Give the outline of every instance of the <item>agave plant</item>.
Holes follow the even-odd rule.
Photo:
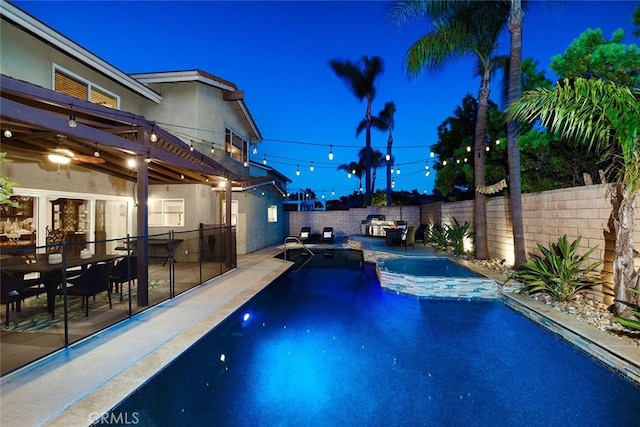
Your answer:
[[[615,320],[622,325],[631,329],[640,330],[640,321],[632,319],[616,316]],[[640,320],[640,307],[634,306],[635,310],[630,311],[632,314]],[[640,295],[640,291],[633,289],[627,289],[631,292]]]
[[[508,277],[505,283],[516,278],[523,280],[526,284],[521,291],[538,292],[547,292],[555,301],[571,301],[577,293],[585,289],[601,283],[601,279],[591,273],[603,262],[601,261],[594,262],[584,267],[582,266],[590,255],[597,247],[592,248],[582,255],[577,253],[581,239],[580,235],[571,245],[567,240],[567,235],[558,238],[558,243],[545,247],[539,243],[537,245],[542,255],[533,257],[529,262],[525,263],[516,271]]]

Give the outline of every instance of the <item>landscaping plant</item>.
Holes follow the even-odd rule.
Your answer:
[[[450,246],[452,249],[453,253],[457,256],[464,254],[464,242],[466,238],[470,238],[473,234],[468,231],[470,224],[467,220],[464,224],[460,224],[456,218],[453,218],[454,226],[447,226],[447,235]]]
[[[640,330],[640,320],[636,320],[617,316],[615,316],[615,320],[619,323],[626,327],[637,330]],[[631,310],[631,314],[633,314],[636,318],[640,319],[640,306],[633,305],[634,310]],[[627,289],[631,292],[640,295],[640,291],[633,289]]]
[[[533,257],[530,261],[525,263],[516,271],[508,277],[505,283],[513,279],[520,279],[527,283],[520,292],[528,291],[533,293],[538,292],[546,292],[556,301],[571,301],[577,293],[585,289],[601,283],[601,279],[593,275],[593,271],[603,262],[597,261],[583,267],[589,256],[596,248],[592,248],[582,255],[577,253],[581,239],[580,235],[571,245],[567,240],[567,235],[558,238],[558,243],[545,247],[539,243],[537,245],[542,255]]]

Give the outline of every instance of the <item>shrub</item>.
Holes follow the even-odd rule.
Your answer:
[[[471,237],[473,235],[468,230],[471,224],[466,220],[464,224],[460,224],[456,218],[453,218],[454,222],[454,227],[448,226],[447,231],[447,235],[450,246],[454,254],[458,256],[464,254],[464,240]]]
[[[508,277],[505,283],[515,278],[523,280],[526,284],[521,291],[538,292],[547,292],[555,301],[569,301],[573,299],[576,293],[600,283],[600,279],[591,274],[603,261],[594,262],[583,268],[582,265],[596,248],[591,248],[584,255],[578,256],[577,252],[581,239],[580,235],[572,244],[568,243],[566,234],[558,239],[558,244],[552,244],[547,248],[538,243],[537,245],[543,256],[535,256]]]

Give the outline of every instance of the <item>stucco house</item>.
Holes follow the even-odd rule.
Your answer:
[[[243,254],[281,241],[283,235],[282,202],[289,180],[278,172],[249,161],[249,150],[263,139],[244,99],[244,93],[233,83],[201,70],[127,74],[7,1],[0,1],[0,103],[1,148],[11,162],[2,164],[2,173],[18,183],[13,193],[25,209],[2,212],[2,232],[11,230],[34,231],[29,237],[38,245],[44,245],[47,229],[64,227],[71,238],[88,241],[110,239],[127,235],[144,236],[175,230],[196,230],[200,224],[232,224],[234,229],[237,252]],[[65,203],[73,203],[76,215],[70,222],[58,212]],[[198,257],[198,245],[176,253],[177,260]],[[110,252],[117,243],[109,242],[102,250]]]

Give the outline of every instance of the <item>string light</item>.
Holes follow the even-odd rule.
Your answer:
[[[76,117],[73,111],[73,104],[71,104],[71,110],[68,123],[69,127],[74,128],[78,127],[77,126]]]
[[[215,151],[214,143],[211,143],[210,153],[211,151],[212,155]]]
[[[334,156],[334,155],[332,151],[332,145],[330,145],[330,149],[329,151],[328,158],[329,160],[333,160]]]
[[[388,162],[390,161],[391,157],[389,153],[388,152],[385,156],[385,160]]]
[[[310,171],[313,172],[314,170],[314,166],[312,161],[310,164]]]
[[[151,163],[151,161],[150,152],[147,152],[147,157],[146,155],[145,161],[147,164]]]
[[[347,176],[349,179],[353,176],[352,175],[351,173],[348,173]]]
[[[253,144],[253,150],[252,152],[254,155],[258,153],[258,149],[257,144]]]
[[[95,146],[96,145],[94,153],[93,154],[95,158],[100,157],[100,153],[98,148],[98,144],[96,142]]]
[[[12,132],[8,126],[7,128],[4,132],[4,136],[7,138],[11,138],[13,134],[12,133]]]
[[[265,155],[263,160],[263,164],[266,165],[267,163],[266,155]]]
[[[136,162],[134,158],[129,158],[127,161],[127,166],[132,169],[136,167]]]
[[[149,137],[150,141],[156,143],[158,139],[154,129],[153,128]]]
[[[299,165],[295,166],[297,167],[296,171],[296,175],[299,176],[300,176],[300,174]]]
[[[192,140],[190,146],[190,151],[194,151],[194,147],[193,142]]]

